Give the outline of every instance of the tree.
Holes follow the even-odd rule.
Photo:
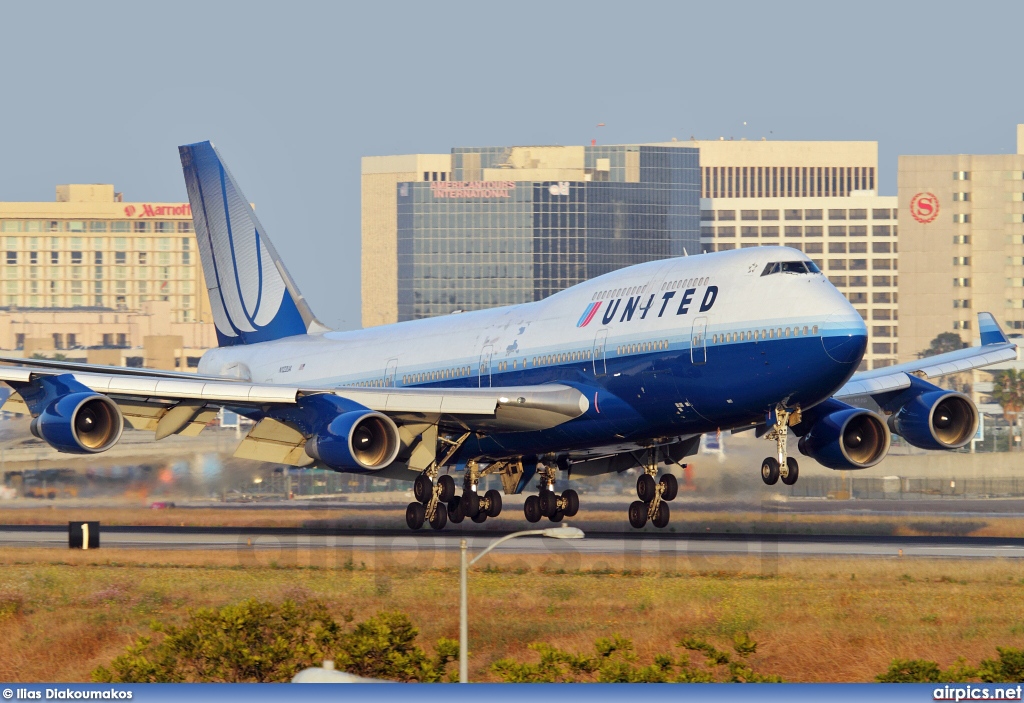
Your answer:
[[[1009,424],[1013,425],[1018,422],[1020,412],[1024,406],[1024,370],[1007,369],[994,375],[993,390],[990,394],[993,400],[1003,408],[1003,414]]]
[[[950,332],[943,332],[936,336],[931,342],[928,348],[916,354],[919,358],[923,358],[953,351],[963,348],[967,346],[962,340],[958,333]]]

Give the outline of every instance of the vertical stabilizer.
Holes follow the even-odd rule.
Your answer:
[[[207,141],[178,147],[195,227],[195,232],[220,346],[258,343],[296,335],[324,332],[326,328],[315,318],[281,261],[263,227],[211,142]]]

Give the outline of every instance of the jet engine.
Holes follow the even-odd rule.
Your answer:
[[[975,435],[979,424],[979,415],[976,406],[969,397],[960,393],[942,389],[922,381],[916,380],[909,391],[918,393],[907,399],[903,393],[883,408],[893,411],[888,420],[889,429],[915,447],[933,450],[949,450],[961,448],[970,442]]]
[[[812,421],[798,443],[799,451],[829,468],[840,470],[863,469],[879,463],[887,454],[890,443],[890,433],[883,419],[871,411],[852,407],[838,401],[826,401],[831,407],[825,408],[832,411],[823,413]]]
[[[372,471],[385,468],[395,461],[400,448],[400,440],[397,425],[389,418],[380,412],[352,410],[340,414],[306,442],[305,451],[311,457],[336,470],[349,471]]]
[[[82,454],[99,453],[110,449],[120,439],[124,424],[123,417],[116,403],[106,396],[89,392],[75,392],[59,397],[51,402],[30,424],[31,433],[61,452]]]

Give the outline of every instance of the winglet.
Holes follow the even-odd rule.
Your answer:
[[[983,346],[1008,342],[1008,339],[990,312],[979,312],[978,315],[981,345]]]

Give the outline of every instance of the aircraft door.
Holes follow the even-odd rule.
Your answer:
[[[592,353],[592,359],[595,376],[601,376],[607,373],[605,352],[608,333],[608,330],[599,330],[596,335],[594,342]]]
[[[491,360],[493,353],[493,349],[492,345],[486,345],[481,352],[478,373],[478,383],[479,387],[491,387]]]
[[[695,365],[701,365],[706,363],[706,339],[707,317],[699,317],[694,320],[691,336],[691,362]]]
[[[395,387],[395,378],[397,370],[398,359],[396,358],[388,361],[386,367],[384,378],[384,387]]]

